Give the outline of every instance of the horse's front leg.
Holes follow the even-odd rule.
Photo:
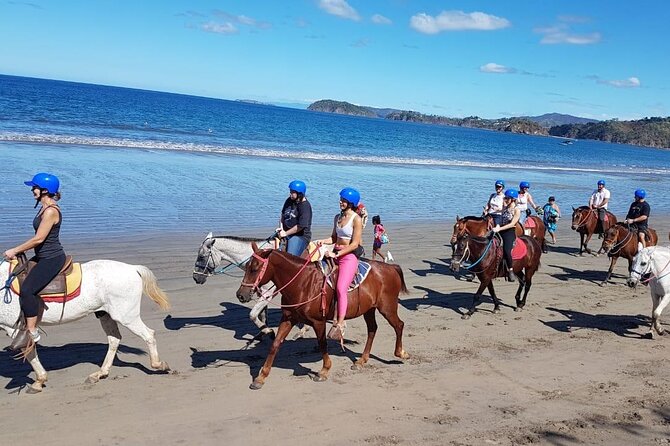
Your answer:
[[[108,339],[108,350],[100,370],[88,376],[85,382],[91,384],[96,383],[101,379],[107,378],[116,355],[122,337],[118,328],[118,324],[113,320],[109,314],[105,313],[106,314],[99,319],[102,327],[106,334]]]
[[[579,233],[580,237],[580,240],[579,253],[578,253],[581,257],[583,254],[584,244],[585,234],[581,232]]]
[[[525,305],[525,294],[523,300],[521,296],[522,291],[526,285],[527,278],[524,274],[523,270],[516,275],[519,279],[519,283],[517,291],[515,296],[516,306],[515,311],[521,311]]]
[[[500,311],[500,305],[501,301],[500,300],[497,296],[494,289],[493,282],[492,280],[488,285],[487,288],[493,300],[494,304],[494,308],[493,312],[495,313],[499,313]]]
[[[327,349],[326,326],[325,320],[317,320],[313,322],[313,327],[316,334],[319,347],[322,354],[322,368],[319,372],[313,379],[316,382],[321,382],[328,379],[329,372],[332,366],[332,362],[328,354]]]
[[[487,279],[483,277],[479,277],[480,281],[480,285],[477,291],[473,297],[472,305],[468,312],[462,315],[462,319],[469,319],[473,315],[476,310],[476,303],[480,300],[483,290],[491,283],[491,279]]]
[[[293,326],[293,322],[284,316],[283,316],[279,326],[277,335],[273,342],[269,353],[261,370],[250,386],[250,389],[257,390],[262,388],[266,379],[270,372],[275,357],[281,345]]]
[[[274,331],[267,326],[267,308],[269,304],[269,300],[265,299],[260,299],[254,306],[251,311],[249,316],[251,320],[261,331],[260,335],[269,335],[271,339],[274,339],[275,335]]]
[[[39,360],[37,352],[37,345],[28,354],[26,358],[28,360],[36,375],[35,382],[27,388],[26,392],[30,394],[40,393],[43,389],[44,385],[48,379],[47,373]]]
[[[601,284],[599,285],[601,286],[605,286],[610,279],[613,271],[613,269],[618,259],[618,256],[612,256],[610,259],[610,265],[605,278]]]
[[[652,314],[652,325],[658,334],[659,335],[664,335],[665,331],[661,325],[660,320],[661,315],[665,308],[670,302],[670,294],[666,294],[660,298],[658,304],[654,310]]]
[[[591,249],[589,247],[588,249],[588,244],[593,234],[594,233],[588,233],[590,234],[586,235],[584,242],[584,251],[585,251],[589,254],[593,254]]]

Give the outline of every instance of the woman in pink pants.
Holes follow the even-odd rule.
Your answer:
[[[355,211],[360,201],[360,195],[357,190],[347,187],[340,192],[340,213],[335,216],[333,230],[331,237],[319,241],[325,244],[335,243],[334,251],[326,253],[326,256],[334,258],[339,267],[339,271],[336,288],[337,292],[337,307],[333,327],[328,334],[329,339],[343,340],[345,325],[344,321],[347,313],[348,297],[348,289],[358,269],[358,256],[361,251],[362,219]]]

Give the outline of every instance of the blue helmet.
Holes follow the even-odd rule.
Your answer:
[[[306,185],[303,181],[299,180],[293,180],[289,185],[289,189],[290,191],[294,191],[301,194],[305,194],[306,192]]]
[[[518,191],[513,189],[507,189],[504,196],[507,198],[516,199],[514,200],[518,199]]]
[[[350,203],[353,207],[357,207],[359,203],[360,199],[360,193],[355,189],[347,187],[340,191],[340,198]]]
[[[637,189],[634,194],[636,198],[643,199],[646,197],[646,191],[643,189]]]
[[[495,184],[496,188],[498,186],[504,187],[503,188],[505,187],[505,183],[504,180],[500,179],[498,179],[499,180],[496,180]]]
[[[519,189],[528,188],[530,188],[530,183],[526,181],[521,181],[519,185]]]
[[[60,183],[58,178],[54,175],[47,173],[37,173],[32,179],[31,181],[25,181],[24,184],[28,186],[34,187],[38,187],[45,190],[50,194],[55,194],[59,191],[59,187]]]
[[[600,179],[597,183],[597,185],[601,185],[605,186],[605,184],[606,184],[604,179]]]

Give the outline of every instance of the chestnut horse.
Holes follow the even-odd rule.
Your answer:
[[[601,250],[607,253],[610,258],[610,264],[609,269],[605,278],[601,285],[604,286],[610,278],[614,267],[619,257],[622,257],[628,260],[628,272],[630,273],[632,266],[633,259],[638,252],[638,231],[620,222],[610,228],[605,232]],[[647,228],[645,240],[647,246],[655,246],[658,241],[657,233],[653,228]]]
[[[248,302],[259,287],[272,280],[281,294],[282,316],[276,337],[261,371],[249,387],[255,390],[261,388],[269,374],[276,354],[282,343],[294,324],[302,323],[312,326],[316,334],[323,359],[322,370],[314,377],[314,381],[323,381],[327,379],[332,364],[327,351],[326,330],[326,321],[334,317],[335,307],[334,290],[325,284],[326,278],[317,264],[281,251],[273,250],[260,250],[253,244],[254,254],[245,269],[245,274],[237,293],[238,299],[243,303]],[[371,268],[364,282],[357,288],[349,293],[346,320],[364,315],[368,334],[363,354],[351,368],[356,369],[367,363],[377,328],[374,311],[378,310],[394,329],[396,336],[394,356],[404,359],[409,358],[402,345],[402,336],[404,324],[397,314],[400,293],[408,293],[401,267],[395,264],[387,264],[375,261],[370,261]]]
[[[480,281],[480,285],[473,298],[472,307],[461,318],[468,319],[476,310],[476,304],[481,298],[483,290],[487,288],[494,302],[494,313],[498,313],[500,309],[500,301],[496,295],[493,285],[493,279],[497,277],[505,277],[507,272],[502,265],[503,254],[501,241],[496,236],[478,237],[465,234],[457,237],[451,263],[452,270],[458,271],[461,265],[475,273]],[[534,238],[527,236],[521,236],[517,238],[516,244],[521,240],[526,244],[527,252],[521,259],[513,260],[513,270],[519,281],[519,286],[515,295],[516,305],[515,311],[521,311],[525,305],[527,296],[532,284],[532,277],[539,268],[541,253],[541,246]],[[523,299],[521,295],[522,289],[524,290]]]
[[[588,206],[582,206],[577,208],[573,208],[572,221],[571,228],[580,234],[580,246],[579,255],[583,255],[584,250],[591,255],[592,251],[587,246],[593,234],[597,231],[599,222],[598,219],[597,210],[589,208]],[[602,233],[606,232],[610,227],[614,226],[617,222],[616,216],[610,212],[606,210],[607,219],[604,223],[605,228],[602,228]]]
[[[468,233],[473,236],[484,237],[495,225],[492,218],[488,215],[484,217],[468,216],[460,218],[457,214],[450,243],[454,245],[458,236]],[[526,220],[532,220],[534,224],[532,228],[527,228],[519,223],[515,229],[516,236],[527,235],[535,239],[541,246],[543,254],[547,252],[545,237],[546,232],[546,228],[542,219],[536,216],[531,216]]]

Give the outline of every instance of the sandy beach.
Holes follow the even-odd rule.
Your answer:
[[[123,343],[109,378],[96,384],[83,384],[86,377],[100,366],[106,350],[106,338],[94,316],[64,326],[48,327],[38,352],[50,376],[44,393],[28,396],[22,388],[34,378],[29,365],[12,360],[10,351],[0,352],[0,420],[5,444],[189,444],[260,444],[387,445],[646,444],[670,444],[670,345],[667,338],[644,339],[650,322],[651,301],[646,286],[631,290],[625,285],[626,261],[619,261],[611,285],[598,287],[607,270],[608,257],[576,256],[579,235],[569,229],[569,218],[560,223],[557,245],[544,255],[524,312],[513,311],[515,286],[497,279],[494,286],[505,304],[497,315],[490,300],[484,300],[471,320],[461,320],[462,308],[467,307],[478,284],[456,279],[449,271],[451,220],[440,224],[387,224],[392,240],[390,247],[396,260],[404,269],[409,295],[401,296],[400,316],[405,322],[404,345],[412,358],[402,363],[393,356],[393,330],[381,317],[370,363],[362,372],[349,369],[364,348],[365,326],[363,319],[349,321],[345,353],[332,341],[329,345],[333,366],[329,381],[317,384],[309,378],[321,365],[313,333],[300,340],[288,339],[282,347],[264,389],[257,391],[247,389],[268,353],[270,340],[248,343],[257,331],[248,318],[250,306],[240,304],[234,295],[241,278],[222,276],[210,278],[204,286],[195,285],[191,275],[196,253],[204,234],[161,235],[97,240],[93,243],[65,244],[78,261],[105,258],[146,265],[153,270],[174,306],[167,315],[146,298],[143,303],[143,320],[156,331],[159,352],[174,370],[169,375],[151,372],[144,342],[122,327]],[[669,227],[652,220],[662,244],[667,244]],[[279,310],[270,311],[272,326],[277,326]],[[323,228],[314,231],[317,238],[328,232]]]

